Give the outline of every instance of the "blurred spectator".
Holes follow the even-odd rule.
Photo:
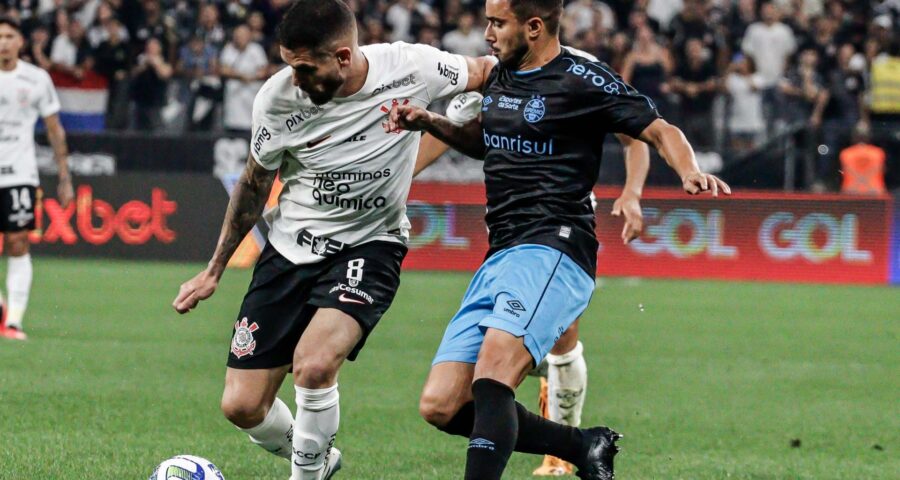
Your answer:
[[[98,7],[95,20],[91,27],[88,30],[87,37],[91,47],[96,49],[100,44],[110,38],[110,23],[116,21],[115,13],[111,4],[107,2],[103,2]],[[116,22],[119,39],[123,42],[128,42],[130,37],[126,28],[120,23]]]
[[[190,40],[179,52],[179,59],[176,65],[176,75],[186,80],[187,94],[187,130],[192,131],[209,131],[213,128],[215,106],[221,100],[221,82],[217,75],[218,71],[218,52],[214,46],[203,42],[203,38],[195,35]]]
[[[822,79],[818,71],[818,54],[816,49],[810,47],[801,51],[799,57],[799,64],[788,72],[786,78],[781,81],[779,87],[786,100],[787,120],[795,132],[794,137],[797,147],[798,155],[806,173],[804,182],[807,187],[811,186],[815,180],[817,146],[820,128],[822,124],[824,109],[828,96]]]
[[[698,39],[707,50],[713,54],[711,58],[715,58],[720,48],[713,25],[709,22],[706,5],[703,0],[685,0],[683,9],[671,22],[671,34],[673,49],[677,56],[678,63],[683,63],[687,52],[686,44],[689,39]]]
[[[416,41],[416,43],[428,45],[436,48],[441,49],[442,48],[438,30],[429,26],[423,26],[419,31]]]
[[[392,32],[390,36],[391,41],[401,41],[412,42],[418,35],[418,31],[429,22],[429,18],[433,21],[437,21],[431,8],[426,4],[418,0],[399,0],[386,11],[385,21],[391,28]]]
[[[681,125],[689,141],[696,147],[704,151],[713,146],[714,137],[713,133],[712,109],[716,93],[719,88],[716,68],[709,51],[704,46],[703,40],[699,38],[690,38],[685,45],[685,61],[680,64],[672,81],[672,91],[679,95],[680,103]]]
[[[389,41],[383,23],[376,19],[370,18],[365,21],[365,26],[362,38],[364,44],[388,43]]]
[[[44,26],[39,26],[31,31],[29,45],[23,55],[26,60],[46,70],[50,70],[52,66],[52,62],[49,57],[50,36],[48,31]]]
[[[682,0],[646,0],[646,11],[647,15],[658,23],[662,30],[667,31],[669,30],[670,23],[675,16],[682,11],[684,4]]]
[[[745,151],[756,147],[762,135],[765,131],[766,125],[763,115],[761,90],[765,82],[763,76],[755,72],[755,67],[751,58],[741,55],[736,55],[725,81],[725,87],[730,99],[727,124],[729,132],[731,148],[740,151]]]
[[[132,51],[137,53],[146,51],[146,43],[152,38],[159,42],[162,54],[165,58],[168,65],[175,60],[177,41],[177,35],[174,28],[175,22],[172,18],[163,14],[159,0],[142,0],[142,18],[131,31],[134,35],[132,39]]]
[[[251,31],[251,41],[257,43],[267,50],[268,50],[272,43],[266,33],[266,28],[265,17],[259,11],[253,11],[248,17],[247,24]]]
[[[165,59],[161,41],[155,38],[151,38],[146,42],[144,52],[137,58],[137,64],[132,71],[131,93],[135,104],[135,125],[136,130],[151,131],[159,130],[162,125],[161,111],[167,100],[167,82],[174,72],[171,66]]]
[[[737,6],[732,8],[729,21],[730,45],[730,50],[736,52],[741,50],[741,43],[749,26],[758,21],[756,0],[737,0]]]
[[[670,91],[668,83],[669,77],[673,69],[673,62],[668,50],[658,43],[654,34],[649,26],[643,26],[637,32],[637,40],[629,54],[625,58],[621,73],[625,82],[633,86],[640,92],[653,100],[662,115],[668,114],[668,102],[666,98]]]
[[[564,14],[562,20],[563,29],[570,38],[574,38],[586,31],[593,30],[604,30],[609,31],[615,29],[616,22],[615,15],[612,9],[606,4],[597,0],[574,0],[565,7]]]
[[[221,54],[220,61],[220,74],[225,81],[224,102],[224,126],[234,134],[248,138],[251,125],[252,107],[255,96],[267,76],[268,59],[265,52],[261,46],[250,41],[251,31],[245,24],[235,28],[231,42],[226,45]]]
[[[819,71],[823,76],[836,67],[837,45],[835,42],[835,35],[836,27],[834,21],[828,18],[821,17],[816,20],[810,47],[817,50],[819,62]]]
[[[219,20],[219,11],[215,4],[206,4],[201,8],[195,35],[200,37],[205,44],[210,45],[218,49],[222,48],[226,39],[226,35],[225,30]]]
[[[129,89],[128,74],[131,59],[126,39],[122,34],[124,28],[115,18],[104,22],[104,27],[108,31],[103,35],[105,39],[97,46],[95,53],[95,69],[97,73],[106,78],[108,85],[108,100],[105,119],[106,128],[118,130],[128,128],[128,111]]]
[[[226,0],[222,13],[223,13],[223,23],[226,28],[231,29],[239,25],[247,23],[250,14],[251,0]]]
[[[81,23],[75,20],[69,20],[65,12],[59,12],[58,17],[58,24],[61,29],[65,27],[53,40],[50,55],[51,69],[71,76],[78,80],[83,79],[85,70],[91,69],[93,62],[92,52],[86,37],[86,33]]]
[[[854,47],[850,44],[845,44],[840,47],[838,54],[838,68],[828,76],[827,105],[824,112],[823,135],[823,150],[819,160],[814,188],[821,191],[830,180],[833,174],[837,169],[837,154],[848,145],[851,139],[850,135],[862,118],[860,111],[864,89],[864,80],[861,72],[856,71],[850,68],[850,62],[856,52]]]
[[[784,74],[788,58],[795,52],[796,46],[794,35],[790,28],[780,21],[780,13],[775,5],[771,2],[764,2],[761,8],[762,21],[750,25],[747,30],[742,42],[742,51],[753,60],[757,67],[759,76],[763,80],[765,89],[774,87]]]
[[[488,48],[482,31],[474,28],[475,17],[471,12],[465,11],[458,17],[458,28],[444,35],[442,42],[445,49],[451,52],[463,55],[472,56],[479,56],[487,54]]]

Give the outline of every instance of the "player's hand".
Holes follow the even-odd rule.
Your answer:
[[[686,175],[683,179],[683,189],[689,194],[694,195],[711,190],[713,197],[717,197],[720,190],[727,195],[731,195],[731,189],[724,181],[713,175],[700,172],[697,172]]]
[[[207,269],[199,273],[195,277],[181,285],[179,292],[172,305],[178,313],[182,314],[187,313],[196,307],[200,301],[208,298],[215,292],[218,282],[218,277]]]
[[[643,226],[643,220],[642,211],[640,205],[640,198],[632,193],[623,193],[614,203],[611,214],[616,217],[625,216],[625,223],[621,235],[624,244],[627,244],[639,237],[642,232]]]
[[[58,182],[57,189],[57,196],[59,203],[62,208],[66,208],[70,202],[74,199],[74,192],[72,183],[70,178],[67,177],[62,179]]]
[[[388,120],[384,125],[386,133],[395,133],[402,130],[417,131],[424,130],[429,123],[432,113],[420,107],[408,105],[394,105],[390,112]]]

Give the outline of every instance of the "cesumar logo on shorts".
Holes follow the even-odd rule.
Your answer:
[[[248,325],[249,322],[247,316],[235,323],[235,332],[232,341],[231,352],[238,358],[253,354],[256,347],[256,342],[253,335],[259,328],[258,324],[254,322]]]
[[[396,79],[388,83],[383,84],[377,88],[373,91],[372,96],[374,96],[389,90],[406,86],[415,85],[416,83],[415,75],[416,74],[412,73],[400,79]]]
[[[523,112],[523,116],[526,121],[530,123],[535,123],[541,120],[544,116],[546,112],[546,105],[543,97],[535,96],[525,105]]]
[[[357,296],[365,300],[370,304],[374,304],[374,299],[371,295],[364,291],[358,288],[351,287],[343,283],[338,283],[330,289],[329,294],[332,294],[336,292],[344,292],[352,294]],[[358,301],[354,302],[349,300],[345,300],[345,297],[341,293],[341,300],[345,302],[356,303],[363,303]]]

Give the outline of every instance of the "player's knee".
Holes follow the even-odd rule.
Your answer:
[[[250,399],[244,398],[234,395],[230,395],[226,393],[222,398],[221,409],[225,417],[233,424],[241,428],[251,428],[260,424],[265,418],[265,406],[262,401],[257,402]]]
[[[425,391],[422,395],[419,404],[419,412],[421,417],[430,424],[438,428],[446,426],[453,417],[458,409],[454,402],[446,396]]]
[[[314,356],[313,358],[303,359],[295,365],[294,374],[295,385],[303,387],[316,389],[329,387],[335,383],[338,371],[341,363],[339,359],[320,356]]]

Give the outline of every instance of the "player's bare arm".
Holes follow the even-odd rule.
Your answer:
[[[415,177],[422,171],[429,166],[450,148],[446,143],[442,142],[430,134],[426,133],[421,138],[414,168],[413,175]]]
[[[480,57],[465,57],[468,69],[468,79],[465,91],[481,91],[497,61],[496,57],[492,56],[482,56]]]
[[[639,138],[655,148],[674,171],[678,174],[682,181],[684,190],[688,193],[694,195],[707,191],[711,191],[713,196],[717,196],[720,189],[727,195],[731,195],[731,189],[725,182],[713,175],[704,173],[700,169],[691,146],[680,129],[662,119],[657,119],[642,131]]]
[[[58,176],[57,197],[61,206],[65,208],[74,199],[74,192],[68,168],[68,150],[65,132],[57,113],[44,118],[44,122],[46,126],[48,138],[54,152],[54,157],[58,167]]]
[[[649,149],[646,143],[622,134],[615,135],[623,146],[626,170],[626,178],[622,193],[613,204],[612,216],[624,216],[625,222],[621,235],[624,243],[629,243],[640,236],[643,226],[643,220],[640,201],[644,184],[648,174],[650,161],[649,156]]]
[[[206,269],[187,282],[181,285],[178,295],[173,303],[173,307],[180,313],[184,314],[195,308],[200,301],[210,297],[214,292],[230,258],[242,240],[259,220],[276,176],[276,171],[263,168],[250,156],[246,166],[233,190],[226,211],[220,236],[213,256]]]

